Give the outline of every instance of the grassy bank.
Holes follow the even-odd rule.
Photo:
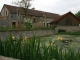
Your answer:
[[[47,27],[41,27],[43,28],[39,27],[40,28],[36,27],[28,29],[24,28],[25,27],[20,28],[14,27],[13,28],[9,27],[0,27],[0,31],[7,31],[18,30],[16,31],[23,30],[29,31],[38,30],[55,30],[53,28]]]
[[[68,35],[80,35],[80,31],[76,31],[78,32],[59,32],[55,35],[63,34]]]
[[[56,45],[55,45],[50,41],[48,46],[46,46],[43,42],[42,44],[40,40],[41,40],[38,36],[37,40],[34,38],[36,37],[34,37],[30,39],[29,40],[26,36],[25,38],[20,37],[20,39],[14,38],[13,36],[10,36],[6,38],[6,41],[4,41],[0,40],[0,55],[11,57],[16,58],[22,60],[79,60],[80,58],[80,53],[79,49],[76,53],[73,49],[69,49],[66,51],[65,49],[64,53],[61,48]],[[15,39],[15,42],[14,40]]]

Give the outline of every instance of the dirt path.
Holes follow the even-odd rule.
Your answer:
[[[8,57],[0,56],[0,60],[18,60],[20,59],[15,59]]]

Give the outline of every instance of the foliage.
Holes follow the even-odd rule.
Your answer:
[[[18,30],[16,31],[24,30],[28,31],[27,30],[33,31],[34,30],[54,30],[54,28],[46,27],[41,28],[43,27],[39,28],[37,27],[33,28],[30,27],[32,27],[32,23],[29,23],[28,25],[30,26],[27,26],[27,23],[28,22],[24,22],[25,27],[19,28],[14,28],[4,27],[0,27],[0,31],[7,31],[16,30],[14,31]]]
[[[9,30],[11,28],[0,27],[0,31],[5,30]]]
[[[27,16],[28,9],[31,5],[31,3],[29,3],[33,0],[19,0],[14,3],[20,6],[21,7],[23,7],[19,10],[23,9],[25,17],[24,15],[24,24],[26,28],[26,29],[30,29],[31,28],[31,24],[29,20],[28,19],[28,14]]]
[[[25,28],[29,30],[32,26],[32,23],[29,18],[25,18],[24,21]]]
[[[13,3],[17,5],[18,5],[23,8],[25,16],[26,18],[27,16],[28,9],[31,5],[31,3],[29,3],[33,0],[18,0],[14,2]]]
[[[35,28],[31,28],[31,30],[54,30],[54,28],[48,27],[33,27]]]
[[[59,29],[58,32],[65,32],[65,30],[61,29]]]
[[[14,28],[6,27],[0,27],[0,31],[4,31],[15,30],[20,30],[18,28]]]
[[[6,41],[1,41],[0,39],[0,55],[11,57],[16,58],[22,60],[79,60],[80,58],[80,53],[79,49],[76,53],[73,49],[69,49],[67,52],[66,49],[63,53],[62,49],[59,49],[57,45],[55,47],[54,45],[51,41],[47,47],[44,43],[42,43],[44,44],[40,43],[40,39],[38,36],[38,40],[35,40],[35,37],[34,37],[30,39],[29,40],[26,36],[25,38],[21,37],[20,38],[20,39],[15,38],[15,42],[11,35],[10,36],[10,37],[8,37],[7,36]]]
[[[75,31],[77,32],[59,32],[56,34],[60,34],[71,35],[80,35],[80,31]]]
[[[75,16],[79,18],[80,18],[80,12],[79,10],[76,14],[75,12]]]

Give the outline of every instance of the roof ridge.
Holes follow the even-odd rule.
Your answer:
[[[20,7],[12,5],[7,4],[3,4],[6,6],[10,6],[20,8]]]
[[[43,14],[46,13],[46,17],[51,18],[55,18],[61,15],[58,14],[49,12],[48,12],[37,10],[29,9],[29,10],[28,14],[32,16],[32,15],[37,16],[42,16],[43,17],[42,13]],[[5,4],[3,5],[6,6],[10,12],[11,13],[17,13],[16,10],[18,7],[19,9],[23,7],[16,6]],[[23,14],[24,14],[23,10],[20,10],[20,13]]]
[[[39,10],[35,10],[33,11],[38,11],[43,13],[47,13],[52,14],[59,15],[59,14],[48,12]],[[3,5],[8,6],[19,8],[20,8],[22,7],[10,5],[6,4]],[[32,10],[34,9],[30,9],[28,10]]]
[[[78,18],[70,11],[60,16],[54,20],[53,20],[50,22],[51,24],[58,21],[64,17],[69,14],[71,14],[76,18],[79,20],[79,18]]]

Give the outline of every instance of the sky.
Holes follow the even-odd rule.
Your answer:
[[[80,0],[35,0],[30,3],[32,4],[30,8],[33,8],[34,6],[35,10],[37,10],[44,11],[58,14],[62,15],[70,11],[75,14],[76,13],[80,10]],[[12,1],[16,1],[14,0],[0,0],[0,11],[5,3],[6,4],[13,5],[12,2]]]

